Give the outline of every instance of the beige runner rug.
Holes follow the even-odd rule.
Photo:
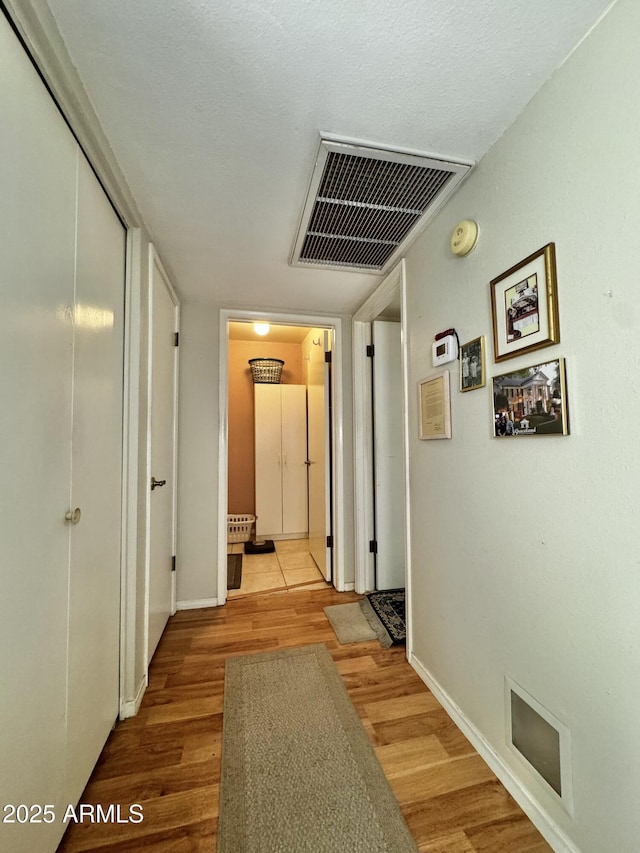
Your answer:
[[[404,853],[418,853],[387,781],[325,644],[318,644],[275,652],[231,658],[226,664],[218,853]]]

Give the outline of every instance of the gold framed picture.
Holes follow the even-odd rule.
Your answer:
[[[555,243],[549,243],[490,282],[493,325],[494,355],[496,362],[560,342],[555,254]]]
[[[485,360],[485,339],[483,335],[460,346],[460,368],[459,372],[460,380],[460,391],[465,392],[484,387],[486,383]]]

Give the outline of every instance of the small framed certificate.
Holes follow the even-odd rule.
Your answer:
[[[420,440],[443,439],[451,439],[450,388],[450,378],[449,371],[445,371],[437,375],[419,382],[419,436]]]

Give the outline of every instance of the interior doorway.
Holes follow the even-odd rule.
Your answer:
[[[399,312],[395,309],[395,299],[391,310],[387,309],[372,322],[371,327],[372,402],[373,462],[373,531],[374,590],[391,590],[405,587],[405,522],[403,452],[403,415],[401,326]]]
[[[249,575],[243,570],[240,590],[226,590],[226,572],[218,572],[218,604],[231,597],[282,588],[327,586],[327,582],[344,589],[339,507],[342,501],[342,478],[338,473],[342,451],[341,433],[342,403],[341,377],[332,364],[340,348],[340,322],[333,318],[222,311],[221,316],[221,388],[220,483],[219,566],[225,567],[228,551],[241,554]],[[246,553],[245,542],[227,541],[246,537],[227,536],[227,521],[254,520],[250,539],[267,540],[274,548],[257,559]],[[254,359],[269,359],[265,368],[281,368],[280,381],[260,382],[260,375],[251,371],[262,367],[262,362],[248,363]]]
[[[378,588],[405,586],[407,610],[407,652],[410,653],[411,575],[409,488],[408,477],[408,417],[405,263],[401,261],[354,315],[353,330],[354,397],[354,431],[359,436],[354,457],[356,530],[356,591],[362,593]],[[376,363],[376,341],[378,346],[379,370],[378,394],[375,393],[372,360]],[[383,574],[376,563],[377,556],[385,558]],[[374,406],[376,410],[377,430],[374,426]],[[380,507],[381,495],[386,503]]]

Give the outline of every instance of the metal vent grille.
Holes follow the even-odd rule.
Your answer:
[[[464,164],[439,161],[424,156],[385,151],[354,144],[323,139],[320,148],[301,224],[291,260],[292,264],[380,273],[384,272],[417,234],[420,228],[451,193],[470,167]]]

